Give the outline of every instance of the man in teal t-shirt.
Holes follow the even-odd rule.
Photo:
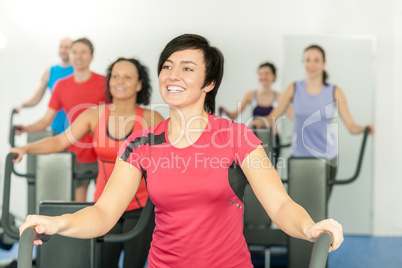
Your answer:
[[[70,38],[63,38],[60,42],[59,51],[59,55],[61,62],[57,64],[46,69],[44,73],[41,78],[40,84],[36,92],[31,98],[15,107],[16,112],[20,112],[21,108],[34,106],[40,102],[46,92],[46,88],[49,88],[51,92],[54,85],[59,79],[67,77],[73,73],[73,68],[70,63],[69,56],[69,52],[72,41]],[[58,112],[51,125],[50,128],[58,134],[62,133],[68,126],[68,121],[65,113],[63,110]]]

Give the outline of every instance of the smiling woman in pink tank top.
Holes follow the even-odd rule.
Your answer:
[[[119,150],[114,170],[102,195],[96,204],[72,214],[55,217],[47,217],[32,214],[20,228],[20,232],[33,225],[38,233],[55,234],[80,238],[88,238],[104,234],[113,226],[136,194],[142,179],[146,179],[149,196],[155,206],[155,228],[148,259],[148,268],[172,267],[185,268],[223,267],[228,268],[252,268],[251,258],[243,233],[243,215],[244,205],[242,201],[246,179],[240,178],[234,181],[229,179],[228,170],[234,162],[241,168],[260,202],[271,219],[286,233],[297,238],[313,241],[325,230],[334,235],[330,250],[334,250],[339,247],[343,240],[342,226],[332,218],[315,223],[306,211],[289,197],[278,174],[272,166],[260,141],[247,126],[214,115],[215,109],[215,100],[223,75],[224,58],[220,50],[210,45],[208,40],[196,34],[183,34],[171,40],[165,47],[160,55],[158,63],[159,91],[163,100],[169,107],[170,118],[153,127],[133,133]],[[35,240],[35,244],[41,244],[41,240]]]

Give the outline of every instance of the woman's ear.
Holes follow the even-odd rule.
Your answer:
[[[141,80],[139,81],[138,82],[136,90],[137,93],[141,91],[142,89],[142,81]]]
[[[207,93],[214,89],[215,85],[215,81],[212,82],[203,88],[202,89],[203,92]]]

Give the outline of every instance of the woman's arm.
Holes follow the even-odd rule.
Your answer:
[[[31,124],[26,126],[22,125],[18,125],[18,129],[16,129],[15,134],[19,135],[23,133],[34,133],[38,132],[45,131],[47,127],[51,124],[55,117],[57,113],[57,111],[51,108],[48,108],[45,114],[42,118]]]
[[[351,134],[359,134],[363,132],[367,126],[371,128],[370,134],[374,134],[374,126],[370,124],[371,125],[363,126],[357,125],[354,121],[352,117],[348,107],[346,98],[342,90],[338,87],[336,87],[334,91],[334,97],[337,104],[339,113],[346,126],[348,130]]]
[[[289,119],[293,121],[294,120],[294,116],[292,106],[291,107],[290,102],[288,106],[286,109],[286,114],[289,118]],[[278,103],[279,103],[283,95],[283,93],[277,93],[278,99]],[[293,99],[293,96],[292,97]]]
[[[273,109],[273,110],[268,116],[264,117],[257,118],[250,123],[249,126],[259,128],[269,126],[275,126],[276,120],[280,118],[280,117],[286,110],[289,106],[292,101],[294,93],[294,84],[290,84],[286,89],[281,95],[281,98],[278,98],[278,106]]]
[[[263,148],[260,146],[250,153],[243,162],[241,167],[249,182],[256,196],[272,220],[285,232],[289,235],[298,238],[313,241],[324,231],[332,232],[333,240],[330,250],[334,250],[338,248],[343,241],[342,226],[337,222],[331,219],[322,221],[318,223],[314,222],[304,208],[303,208],[292,200],[284,189],[281,179],[270,162]]]
[[[57,234],[70,237],[87,239],[97,237],[105,234],[113,227],[125,210],[133,198],[140,184],[142,176],[141,172],[136,168],[119,158],[117,158],[113,172],[100,198],[94,206],[85,208],[73,214],[65,214],[61,216],[52,217],[37,215],[32,215],[28,216],[25,222],[19,228],[21,234],[27,227],[34,226],[37,233],[50,235]],[[36,240],[34,243],[38,245],[42,244],[42,241]]]
[[[253,97],[254,91],[249,91],[243,98],[239,107],[238,105],[237,108],[234,112],[231,112],[227,110],[223,107],[221,107],[222,110],[229,118],[234,119],[238,117],[238,115],[242,113],[248,104],[249,105],[251,102]]]
[[[62,151],[83,137],[83,136],[91,131],[91,126],[99,121],[97,110],[92,109],[88,109],[81,114],[69,127],[66,131],[60,134],[53,137],[46,138],[36,142],[30,143],[24,146],[11,148],[10,151],[18,154],[18,157],[14,161],[15,163],[19,162],[24,154],[49,154],[58,152]]]

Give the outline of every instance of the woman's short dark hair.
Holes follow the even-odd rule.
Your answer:
[[[109,66],[107,70],[107,81],[105,95],[107,101],[112,103],[112,97],[109,84],[113,67],[117,62],[123,61],[127,61],[133,64],[136,68],[138,72],[138,79],[142,84],[141,90],[137,94],[136,103],[139,104],[147,105],[150,103],[150,99],[152,90],[150,83],[149,74],[148,68],[142,64],[139,60],[132,58],[119,58]]]
[[[183,34],[171,40],[164,48],[160,55],[158,65],[158,75],[159,75],[166,60],[175,52],[190,49],[201,50],[204,56],[204,60],[206,68],[205,73],[205,80],[203,86],[203,88],[213,83],[215,84],[214,88],[206,94],[206,97],[204,105],[204,109],[208,112],[213,114],[215,111],[215,98],[219,87],[221,83],[224,70],[224,59],[223,55],[219,49],[210,45],[207,39],[199,35],[193,34]]]
[[[326,63],[326,58],[324,49],[320,46],[316,44],[314,44],[309,46],[303,51],[305,52],[312,49],[318,50],[322,55],[324,63],[325,61]],[[323,78],[323,84],[327,85],[327,80],[329,77],[328,73],[324,70],[322,80]]]
[[[272,73],[275,77],[276,80],[276,69],[275,65],[269,62],[265,62],[261,64],[260,64],[258,68],[258,70],[264,67],[266,67],[270,68]]]

